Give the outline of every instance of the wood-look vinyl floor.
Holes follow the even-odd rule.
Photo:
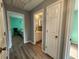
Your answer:
[[[10,51],[10,59],[53,59],[47,55],[46,54],[42,52],[40,45],[41,44],[38,44],[34,45],[30,43],[24,44],[23,43],[22,39],[19,38],[21,37],[15,37],[13,40],[13,45]]]
[[[70,49],[70,55],[71,59],[78,59],[78,45],[77,44],[73,44],[72,42]]]

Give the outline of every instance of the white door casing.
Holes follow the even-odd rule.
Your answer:
[[[10,18],[7,14],[8,26],[8,30],[9,34],[8,32],[9,37],[8,44],[8,48],[9,50],[12,46],[12,36],[10,28]]]
[[[33,28],[34,34],[34,42],[33,43],[35,46],[36,42],[36,34],[35,36],[36,30],[36,23],[35,19],[36,21],[36,16],[34,16],[40,13],[43,13],[42,18],[42,40],[43,38],[43,25],[44,13],[44,9],[41,9],[39,10],[38,11],[34,13],[33,17],[34,19],[33,24],[34,30]]]
[[[71,40],[70,41],[71,37],[71,34],[72,30],[73,18],[72,20],[73,16],[74,8],[75,4],[75,0],[68,0],[67,6],[67,10],[66,23],[65,30],[66,28],[65,33],[65,38],[63,51],[63,59],[69,59],[70,57],[70,52]]]
[[[51,4],[51,5],[47,7],[46,20],[46,37],[45,50],[46,53],[55,59],[58,59],[59,55],[58,56],[60,48],[59,45],[60,47],[61,38],[60,40],[61,34],[62,20],[62,15],[60,14],[64,14],[61,12],[63,12],[62,7],[63,7],[61,2],[57,2],[53,4]],[[59,49],[59,50],[58,51],[58,49]]]
[[[0,48],[2,48],[2,49],[6,47],[7,47],[6,41],[7,43],[6,36],[6,29],[5,22],[5,18],[4,7],[3,2],[4,1],[0,0]],[[8,55],[7,53],[7,49],[4,50],[3,49],[1,53],[0,51],[0,59],[6,59]]]
[[[9,48],[13,47],[12,46],[12,36],[10,23],[11,21],[10,20],[10,16],[18,17],[22,17],[23,21],[24,29],[23,27],[24,31],[23,29],[23,34],[24,40],[23,38],[24,43],[27,43],[26,31],[25,22],[25,18],[24,14],[23,14],[16,12],[11,11],[7,11],[7,16],[8,26],[9,38]]]
[[[33,25],[34,29],[33,27],[34,37],[34,42],[33,43],[35,46],[36,42],[36,34],[35,36],[36,29],[35,31],[36,27],[36,25],[35,18],[36,20],[35,15],[39,13],[43,13],[42,16],[42,50],[44,53],[44,28],[45,30],[44,25],[44,9],[41,9],[39,10],[33,14],[34,22],[33,20]]]

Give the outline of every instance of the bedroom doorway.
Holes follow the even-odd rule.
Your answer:
[[[8,46],[10,57],[13,57],[10,55],[14,55],[15,54],[14,52],[16,49],[17,51],[19,47],[23,46],[23,45],[25,42],[25,25],[24,21],[25,23],[24,15],[16,12],[8,11],[7,14],[8,27],[8,31],[9,39]]]

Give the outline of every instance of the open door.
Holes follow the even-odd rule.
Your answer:
[[[4,13],[4,9],[2,0],[0,0],[0,59],[6,59],[8,55],[7,56],[7,51],[6,46],[7,48],[6,39],[6,28],[4,18],[5,20]]]

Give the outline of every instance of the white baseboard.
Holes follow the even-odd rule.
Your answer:
[[[42,52],[46,54],[47,54],[45,50],[42,49]]]
[[[74,44],[79,45],[77,43],[71,42],[71,44]]]
[[[31,42],[30,41],[26,41],[25,43],[24,41],[24,44],[27,43]]]
[[[35,45],[34,42],[30,41],[30,44],[31,42],[34,46]]]
[[[34,42],[30,41],[26,41],[25,43],[24,41],[24,45],[26,43],[33,43],[31,44],[35,45]]]

